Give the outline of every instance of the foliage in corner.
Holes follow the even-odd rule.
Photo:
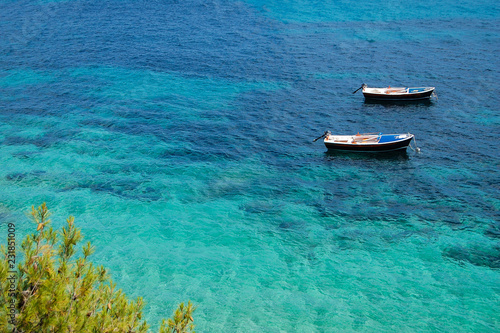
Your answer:
[[[36,231],[25,238],[21,245],[20,250],[23,261],[18,263],[16,272],[13,276],[12,257],[4,246],[1,247],[0,270],[0,332],[148,332],[148,325],[142,318],[144,302],[140,297],[135,301],[128,300],[125,294],[116,287],[103,266],[95,267],[88,257],[95,251],[90,242],[82,247],[82,252],[78,253],[76,246],[83,238],[79,229],[74,226],[74,217],[67,218],[67,225],[59,231],[55,231],[50,225],[50,213],[45,203],[36,209],[32,207],[31,216],[36,225]],[[176,333],[195,332],[192,315],[195,309],[190,301],[187,307],[180,303],[172,318],[162,322],[160,329],[160,333]]]

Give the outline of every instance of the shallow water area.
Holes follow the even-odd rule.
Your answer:
[[[143,296],[146,301],[145,316],[154,331],[179,303],[191,300],[196,304],[195,323],[198,332],[326,332],[339,331],[388,332],[392,331],[489,332],[500,331],[500,213],[499,163],[500,149],[496,143],[500,127],[498,87],[499,65],[499,5],[492,1],[442,2],[433,6],[386,2],[378,15],[371,10],[372,2],[344,3],[299,1],[294,3],[173,1],[157,2],[71,0],[67,1],[0,1],[0,66],[0,237],[4,238],[7,223],[16,222],[18,239],[34,230],[24,213],[45,201],[53,212],[53,225],[62,226],[67,215],[73,215],[86,238],[96,246],[95,263],[107,265],[115,282],[131,297]],[[405,152],[375,155],[327,152],[322,142],[311,142],[326,130],[339,134],[371,132],[415,134],[416,142]],[[361,93],[352,94],[363,82],[371,86],[435,86],[438,98],[424,103],[366,103]]]

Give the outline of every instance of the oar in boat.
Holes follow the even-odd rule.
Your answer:
[[[367,86],[366,85],[366,84],[363,83],[361,87],[354,91],[353,94],[354,94],[361,89]]]
[[[319,137],[313,140],[313,142],[315,142],[320,139],[328,135],[329,133],[329,131],[325,131],[324,134],[323,134]]]

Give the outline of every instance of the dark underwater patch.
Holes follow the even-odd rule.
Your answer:
[[[495,221],[494,223],[490,225],[488,229],[485,231],[485,235],[492,238],[500,239],[500,221]]]
[[[51,131],[39,136],[32,138],[28,138],[17,136],[8,136],[3,140],[2,144],[7,145],[34,145],[38,147],[50,147],[60,142],[66,141],[71,139],[81,131],[74,129],[64,129],[66,130]]]
[[[283,221],[278,225],[278,229],[284,231],[301,231],[305,228],[306,224],[306,222],[301,220],[300,221],[288,220],[287,221]]]
[[[124,179],[120,180],[105,182],[94,182],[87,184],[83,184],[82,188],[88,188],[94,192],[103,192],[122,198],[149,202],[158,201],[165,198],[165,197],[160,190],[149,186],[143,186],[144,182],[140,181],[128,180]]]
[[[5,177],[6,180],[14,182],[26,181],[28,182],[32,181],[39,182],[42,180],[40,178],[45,176],[48,172],[41,170],[34,170],[36,171],[28,172],[15,172],[7,174]]]
[[[274,215],[282,212],[282,205],[279,205],[275,203],[266,201],[252,201],[247,203],[240,206],[240,209],[246,212],[246,213],[255,214],[269,214]]]
[[[32,151],[22,151],[20,152],[12,153],[12,156],[16,157],[20,159],[28,159],[35,155],[40,154],[40,152]]]
[[[28,173],[27,173],[13,172],[15,173],[11,173],[5,176],[6,180],[11,181],[19,181],[24,179],[27,177]]]
[[[446,248],[442,253],[444,257],[454,260],[460,263],[468,262],[473,265],[478,266],[489,267],[493,269],[500,269],[500,247],[496,246],[491,248],[471,248],[457,245]]]

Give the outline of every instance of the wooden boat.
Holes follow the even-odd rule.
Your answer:
[[[333,135],[330,131],[326,131],[323,135],[313,141],[316,141],[324,136],[324,143],[328,150],[363,152],[385,152],[406,149],[415,135],[409,133],[403,134],[393,134],[371,133],[348,135]]]
[[[392,87],[390,86],[386,88],[371,88],[364,83],[359,89],[352,93],[354,93],[361,89],[366,100],[381,101],[412,101],[429,99],[431,96],[435,95],[435,87]]]

